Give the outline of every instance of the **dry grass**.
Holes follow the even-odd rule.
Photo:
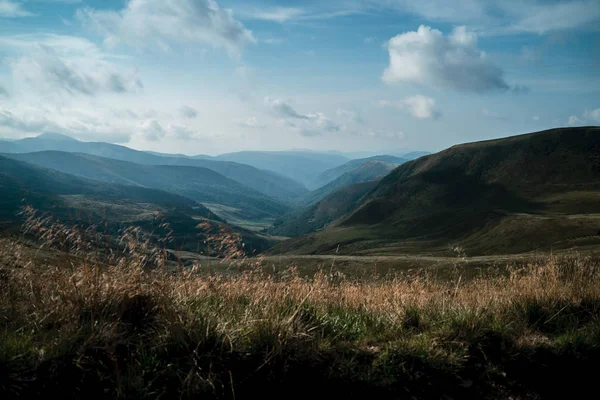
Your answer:
[[[173,272],[164,270],[164,251],[154,249],[134,230],[126,230],[115,251],[92,251],[99,241],[70,228],[31,215],[26,228],[44,237],[45,243],[73,253],[67,265],[48,265],[32,259],[26,246],[5,239],[0,246],[0,391],[11,397],[58,393],[69,396],[157,398],[172,397],[246,398],[259,394],[264,398],[284,394],[359,397],[366,394],[386,398],[439,398],[443,396],[466,398],[545,398],[555,396],[567,381],[570,394],[594,387],[593,371],[600,358],[600,261],[584,257],[555,258],[504,274],[466,281],[459,276],[442,282],[425,273],[363,282],[348,280],[338,273],[321,272],[310,278],[302,278],[293,269],[276,275],[265,272],[258,262],[250,270],[227,276],[208,275],[201,266]],[[317,394],[313,393],[316,384],[323,386]],[[227,255],[239,255],[229,249]]]

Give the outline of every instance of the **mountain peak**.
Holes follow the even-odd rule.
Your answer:
[[[62,134],[51,132],[45,132],[37,136],[38,139],[52,140],[55,141],[77,141],[77,140],[71,137]]]

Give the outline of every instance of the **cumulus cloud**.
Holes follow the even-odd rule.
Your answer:
[[[593,110],[586,109],[581,116],[576,115],[572,115],[569,117],[567,122],[569,126],[581,125],[592,124],[600,123],[600,108],[592,109]]]
[[[414,95],[416,96],[411,96],[404,99],[403,103],[410,114],[416,118],[421,119],[437,119],[441,116],[441,112],[437,109],[435,100],[429,97],[421,95]]]
[[[98,10],[90,8],[84,8],[77,11],[77,17],[84,25],[89,26],[105,37],[108,44],[114,45],[122,43],[142,48],[152,48],[157,47],[163,50],[169,50],[174,45],[180,44],[199,43],[206,44],[215,48],[223,48],[236,57],[245,45],[256,41],[251,31],[244,27],[242,23],[236,20],[230,10],[223,9],[213,0],[130,0],[125,8],[119,11]]]
[[[96,45],[84,39],[67,36],[51,35],[21,35],[0,38],[0,47],[9,53],[7,61],[14,77],[18,81],[28,83],[35,89],[54,93],[56,90],[75,95],[86,95],[90,96],[102,93],[121,93],[135,91],[144,87],[135,70],[130,68],[125,68],[111,61],[109,56],[100,51]]]
[[[166,132],[162,126],[155,120],[150,120],[140,123],[140,131],[143,137],[148,141],[158,141],[166,136]]]
[[[509,86],[504,79],[503,70],[491,62],[483,51],[479,50],[477,46],[477,38],[475,34],[467,31],[465,27],[457,27],[448,36],[444,36],[441,31],[421,25],[418,30],[404,33],[396,36],[389,40],[388,47],[390,62],[382,77],[383,81],[388,84],[399,83],[412,83],[437,88],[442,88],[460,91],[481,93],[494,90],[508,90]]]
[[[567,122],[569,126],[582,125],[583,123],[583,122],[579,117],[575,115],[571,115],[568,120],[568,122]]]
[[[319,136],[326,132],[338,132],[343,129],[341,126],[321,112],[317,112],[306,114],[298,113],[290,104],[283,100],[265,97],[264,102],[273,115],[280,117],[284,121],[284,125],[290,128],[297,130],[302,136]]]
[[[179,110],[182,117],[189,119],[193,119],[197,117],[198,113],[194,108],[187,106],[183,105]]]
[[[265,97],[265,104],[277,115],[284,118],[305,119],[309,119],[308,115],[303,115],[296,112],[294,108],[288,103],[282,100],[278,99],[274,99],[269,97]]]
[[[389,107],[401,110],[410,114],[417,119],[439,119],[442,115],[441,111],[438,108],[434,99],[423,95],[416,95],[412,96],[409,96],[398,102],[394,102],[386,100],[380,100],[378,104],[381,107]]]
[[[36,15],[24,9],[21,3],[10,0],[0,0],[0,18],[9,18],[26,17],[33,16]]]
[[[598,123],[600,123],[600,108],[596,108],[598,109],[588,110],[586,110],[584,114],[584,117],[589,120],[594,121]]]

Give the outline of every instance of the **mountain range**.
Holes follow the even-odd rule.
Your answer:
[[[240,163],[183,157],[175,157],[160,156],[118,145],[100,142],[82,142],[64,135],[53,133],[45,133],[35,137],[13,141],[0,141],[0,153],[27,153],[54,150],[75,153],[81,153],[147,165],[176,165],[207,168],[264,194],[268,196],[286,201],[290,201],[308,192],[301,184],[274,172],[260,169]]]
[[[461,247],[470,255],[526,252],[536,249],[566,248],[596,243],[600,227],[600,127],[582,127],[556,129],[495,140],[458,145],[441,152],[405,163],[394,170],[360,201],[355,210],[324,231],[293,239],[285,243],[286,252],[296,254],[325,254],[334,253],[360,255],[409,253],[452,254],[452,248]],[[272,251],[281,251],[283,244]]]
[[[281,201],[267,196],[207,168],[191,166],[156,165],[144,165],[85,154],[54,151],[39,152],[19,154],[7,154],[6,156],[43,167],[86,178],[104,182],[159,189],[184,196],[201,203],[208,204],[224,205],[229,207],[233,210],[232,215],[241,220],[258,220],[280,216],[290,208]]]
[[[202,239],[204,232],[198,225],[202,221],[215,226],[220,226],[241,234],[246,250],[250,253],[263,251],[272,245],[271,241],[265,236],[237,227],[227,226],[222,219],[200,204],[186,197],[160,190],[131,185],[101,182],[64,173],[51,169],[39,167],[28,163],[0,156],[0,221],[4,227],[20,223],[19,210],[26,204],[44,214],[49,214],[56,219],[68,224],[99,224],[103,226],[104,233],[113,234],[128,226],[139,226],[150,235],[160,231],[160,223],[168,222],[174,233],[172,246],[180,250],[198,251],[206,249]]]

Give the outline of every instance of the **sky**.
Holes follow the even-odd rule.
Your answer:
[[[600,125],[600,0],[303,0],[0,0],[0,137],[16,139],[54,131],[86,141],[106,141],[144,150],[189,154],[215,154],[245,150],[281,150],[300,149],[390,153],[412,150],[438,151],[455,144],[501,137],[562,126]]]

